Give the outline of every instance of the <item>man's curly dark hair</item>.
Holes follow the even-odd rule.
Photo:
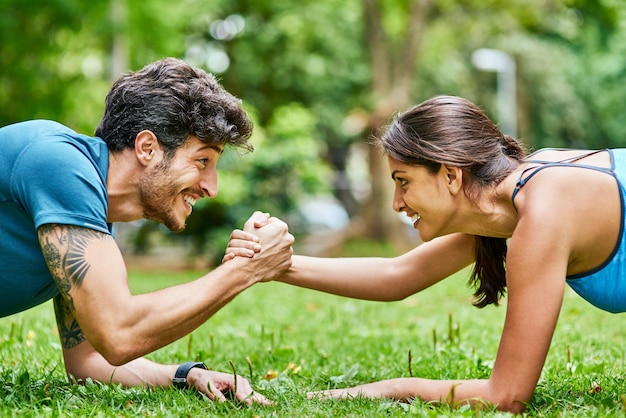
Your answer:
[[[126,74],[114,83],[106,98],[104,115],[94,135],[104,139],[110,151],[115,153],[134,146],[136,135],[143,130],[150,130],[156,135],[166,154],[171,157],[191,136],[196,136],[202,141],[210,144],[231,145],[252,151],[252,145],[247,142],[252,132],[252,123],[243,108],[240,100],[224,90],[213,75],[175,58],[166,58],[145,66],[140,70]]]

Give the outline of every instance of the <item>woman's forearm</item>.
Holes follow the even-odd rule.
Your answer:
[[[502,391],[493,391],[489,380],[434,380],[419,378],[396,378],[361,385],[349,388],[312,392],[307,393],[309,398],[333,398],[342,399],[360,396],[370,398],[384,398],[402,401],[408,401],[416,398],[426,402],[437,402],[449,404],[455,407],[468,403],[472,405],[477,404],[495,405],[498,409],[513,412],[520,412],[524,410],[529,399],[516,399],[516,397],[509,397]]]
[[[290,284],[343,296],[368,300],[385,301],[401,300],[434,284],[473,262],[474,252],[474,238],[463,234],[454,234],[427,242],[404,254],[393,258],[371,257],[349,258],[321,258],[293,255],[291,269],[277,280]]]
[[[379,258],[321,258],[293,255],[292,260],[292,265],[288,272],[276,280],[286,283],[338,295],[361,299],[386,301],[402,299],[402,285],[398,283],[391,285],[381,285],[388,282],[396,280],[393,271],[393,264],[391,259]]]

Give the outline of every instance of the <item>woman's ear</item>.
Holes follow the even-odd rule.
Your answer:
[[[150,164],[160,150],[160,145],[156,136],[152,131],[147,130],[143,130],[137,134],[135,141],[135,152],[138,160],[142,165],[146,166]]]
[[[462,189],[463,183],[463,171],[460,167],[450,166],[442,164],[441,167],[441,173],[444,177],[447,186],[451,193],[451,194],[455,195],[459,193]]]

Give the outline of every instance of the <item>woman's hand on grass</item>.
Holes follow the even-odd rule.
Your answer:
[[[372,398],[380,398],[385,396],[380,386],[382,382],[376,382],[374,383],[347,388],[334,389],[319,391],[308,392],[306,396],[310,399],[325,399],[329,398],[342,399],[349,399],[357,397]]]
[[[248,380],[238,375],[201,369],[199,368],[192,368],[187,377],[189,385],[213,401],[222,402],[226,401],[230,398],[236,399],[240,402],[249,405],[256,403],[264,405],[274,405],[272,402],[259,393],[253,390]]]
[[[410,385],[410,382],[415,382],[419,380],[425,383],[426,379],[402,378],[397,378],[373,382],[352,387],[308,392],[306,396],[310,399],[350,399],[358,397],[369,398],[373,399],[380,398],[384,398],[405,401],[416,396],[418,392],[418,387]]]

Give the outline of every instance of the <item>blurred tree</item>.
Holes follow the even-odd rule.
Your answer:
[[[198,0],[184,0],[175,4],[165,0],[156,0],[148,2],[130,2],[126,0],[93,0],[89,2],[78,0],[3,0],[0,4],[0,51],[2,58],[0,74],[0,126],[26,119],[43,118],[58,120],[81,132],[92,133],[102,114],[104,98],[112,80],[126,71],[139,68],[149,62],[167,56],[183,56],[191,17],[202,2]]]
[[[536,67],[540,64],[546,68],[545,59],[535,63],[535,68],[527,73],[530,83],[526,84],[531,99],[550,103],[547,108],[537,109],[529,108],[530,132],[537,146],[587,147],[594,148],[626,146],[626,134],[615,123],[623,112],[623,98],[626,93],[626,64],[621,57],[624,51],[626,9],[623,2],[571,0],[567,2],[567,13],[561,13],[544,22],[537,30],[537,37],[540,41],[549,40],[549,64],[553,64],[558,73],[546,72],[553,76],[548,80],[540,75],[546,71]],[[536,82],[529,79],[534,75],[543,82],[541,90],[533,87]]]
[[[617,30],[615,15],[617,6],[609,3],[592,6],[583,1],[535,0],[448,0],[435,2],[430,0],[354,1],[322,0],[300,4],[296,9],[290,1],[265,2],[257,0],[221,2],[213,22],[229,20],[229,16],[239,16],[245,27],[234,36],[221,39],[209,30],[199,29],[196,42],[218,48],[230,58],[230,67],[224,72],[226,85],[258,109],[261,126],[272,116],[273,108],[297,101],[313,111],[316,119],[316,140],[325,143],[325,157],[334,170],[334,191],[351,215],[365,215],[368,235],[380,239],[398,236],[396,217],[390,213],[390,185],[384,161],[371,148],[368,157],[372,193],[366,205],[359,206],[350,192],[354,186],[347,184],[346,163],[352,143],[364,142],[395,112],[435,94],[457,94],[478,102],[497,120],[494,103],[496,84],[492,74],[481,73],[469,65],[472,51],[483,46],[502,49],[515,57],[520,67],[520,112],[522,139],[535,147],[550,144],[576,144],[590,129],[584,117],[588,107],[575,86],[582,84],[567,77],[568,68],[580,68],[581,57],[562,41],[569,37],[575,44],[595,25],[606,29],[602,38],[607,44]],[[580,15],[592,24],[580,24]]]
[[[90,100],[92,92],[105,89],[98,79],[100,70],[97,60],[103,44],[92,35],[99,29],[98,21],[94,17],[105,12],[106,1],[94,0],[88,4],[79,0],[5,0],[0,3],[0,54],[2,62],[0,69],[0,125],[36,118],[50,118],[88,128],[93,131],[94,125],[85,125],[83,121],[94,120],[98,112],[93,106],[77,107],[77,103]],[[84,86],[86,78],[94,82],[90,89],[69,91],[68,86]],[[71,114],[78,109],[80,114]]]
[[[291,1],[267,2],[256,0],[222,2],[221,13],[206,30],[206,24],[201,20],[194,50],[198,48],[206,50],[216,49],[223,50],[230,59],[230,65],[224,75],[224,85],[253,105],[258,112],[259,124],[263,126],[274,117],[275,109],[294,104],[300,104],[311,110],[314,116],[314,128],[311,133],[314,140],[320,143],[321,147],[311,148],[310,153],[321,153],[333,169],[333,186],[329,188],[343,203],[349,213],[354,214],[359,210],[347,177],[346,161],[350,144],[361,135],[364,126],[359,126],[358,115],[368,96],[369,69],[363,58],[363,48],[357,43],[362,25],[358,3],[333,0],[306,2],[295,7]],[[238,16],[246,27],[234,37],[216,35],[215,26],[217,22],[227,22]],[[210,69],[212,56],[208,53],[200,57],[199,63],[205,61]],[[353,124],[346,120],[347,115],[352,115]]]
[[[482,47],[500,49],[515,57],[518,67],[518,124],[521,139],[531,146],[625,146],[622,120],[626,65],[622,58],[626,42],[626,3],[613,0],[319,0],[311,2],[244,0],[196,0],[136,2],[125,0],[94,0],[87,4],[78,0],[5,0],[0,3],[0,125],[31,118],[54,118],[82,132],[92,132],[101,115],[104,96],[113,77],[164,56],[180,56],[221,76],[224,85],[242,99],[256,122],[254,139],[257,150],[252,156],[228,155],[223,159],[219,198],[196,207],[184,239],[190,239],[199,250],[215,240],[206,227],[225,223],[225,229],[239,228],[252,209],[266,210],[283,217],[291,216],[300,198],[311,193],[334,193],[350,214],[366,216],[368,233],[382,239],[398,234],[386,221],[398,219],[389,211],[391,185],[384,161],[375,152],[353,153],[364,148],[370,136],[395,112],[437,94],[457,94],[479,103],[497,121],[495,75],[471,67],[471,52]],[[357,181],[371,184],[370,200],[364,207],[353,193],[357,188],[348,165],[351,155],[362,155],[370,175]]]
[[[413,100],[411,92],[415,91],[416,83],[419,78],[419,59],[426,27],[434,8],[434,0],[417,0],[390,2],[384,2],[380,0],[362,0],[365,18],[365,39],[369,55],[372,72],[371,88],[373,96],[373,105],[368,124],[372,131],[376,131],[395,112],[406,109]],[[391,203],[393,190],[390,186],[389,175],[386,162],[374,147],[369,147],[370,174],[372,190],[365,212],[365,221],[369,237],[378,240],[395,240],[405,235],[401,233],[401,225],[397,217],[392,214]]]

